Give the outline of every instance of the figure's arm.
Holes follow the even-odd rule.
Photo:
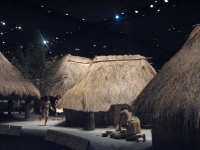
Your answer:
[[[120,131],[120,133],[122,129],[121,126],[122,116],[123,118],[124,112],[122,111],[121,110],[120,115],[119,121],[116,131]]]
[[[119,124],[119,130],[121,133],[121,123],[123,114],[121,113],[120,112]]]
[[[40,106],[40,112],[42,112],[43,103],[41,103]]]
[[[49,100],[49,108],[53,111],[55,111],[51,105],[51,102]]]

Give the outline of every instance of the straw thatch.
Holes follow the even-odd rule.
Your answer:
[[[148,62],[145,57],[138,55],[122,55],[120,56],[99,56],[95,57],[88,71],[75,86],[66,93],[64,95],[60,104],[63,108],[75,110],[80,111],[90,111],[94,112],[103,111],[108,111],[111,105],[118,104],[129,104],[133,98],[135,98],[147,84],[155,75],[156,73],[154,69]]]
[[[180,51],[174,56],[164,65],[160,71],[151,81],[140,94],[137,98],[132,105],[136,114],[140,119],[142,123],[152,124],[152,133],[153,147],[156,149],[163,149],[161,150],[170,149],[176,150],[183,149],[199,149],[199,128],[200,96],[200,72],[200,26],[197,26],[190,35],[188,39]]]
[[[55,76],[52,77],[53,81],[51,84],[52,86],[46,88],[46,90],[44,93],[44,95],[52,96],[54,97],[57,95],[62,95],[65,93],[75,85],[79,80],[86,72],[92,60],[88,58],[83,57],[75,56],[68,54],[62,58],[60,62],[56,68]]]
[[[28,80],[24,78],[16,68],[6,59],[2,53],[0,53],[0,98],[1,100],[13,98],[20,99],[32,98],[33,99],[39,99],[40,97],[40,93],[38,89]]]

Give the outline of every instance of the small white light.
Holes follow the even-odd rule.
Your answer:
[[[124,12],[120,13],[123,14],[124,14]]]
[[[95,44],[94,47],[96,46]]]
[[[6,42],[3,41],[2,43],[4,44]]]
[[[151,8],[155,7],[151,4],[150,7]]]
[[[161,9],[156,10],[159,12],[160,10]]]
[[[166,4],[168,1],[168,0],[164,0]]]
[[[21,27],[17,27],[20,29],[21,29]]]
[[[140,12],[136,10],[135,13],[139,13]]]
[[[65,14],[68,15],[68,13]]]

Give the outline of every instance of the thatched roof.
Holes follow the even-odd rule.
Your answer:
[[[23,77],[20,73],[18,69],[15,67],[6,59],[2,53],[0,53],[0,99],[6,99],[12,96],[12,98],[14,97],[21,98],[25,98],[27,97],[39,99],[40,97],[40,93],[38,89],[28,80]]]
[[[62,95],[65,93],[75,85],[79,80],[86,72],[87,71],[91,61],[93,61],[90,59],[85,57],[75,56],[68,54],[61,59],[61,60],[57,67],[56,65],[56,70],[55,74],[52,78],[53,82],[51,84],[52,86],[46,88],[46,90],[43,94],[43,95],[54,96],[54,97],[57,95]]]
[[[98,56],[94,58],[93,63],[89,68],[88,72],[83,76],[79,82],[62,97],[62,101],[60,104],[63,108],[84,111],[92,111],[96,112],[101,111],[105,111],[109,110],[110,106],[116,104],[129,104],[133,98],[135,98],[147,84],[155,75],[156,73],[154,69],[148,62],[146,58],[139,55],[122,55],[118,56]]]
[[[174,116],[173,119],[179,111],[183,111],[183,115],[185,119],[185,123],[189,120],[194,121],[196,120],[190,116],[195,112],[199,112],[200,106],[199,107],[200,99],[200,39],[200,25],[193,30],[193,31],[184,45],[179,52],[175,55],[163,66],[159,72],[144,89],[133,103],[135,113],[139,116],[142,121],[149,123],[152,115],[154,119],[162,119],[166,117],[170,117]]]

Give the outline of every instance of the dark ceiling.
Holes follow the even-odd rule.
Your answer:
[[[12,55],[7,51],[12,51],[13,56],[17,51],[16,47],[20,45],[23,47],[29,42],[40,39],[48,41],[47,46],[51,55],[63,55],[68,53],[92,58],[96,55],[109,55],[132,54],[139,54],[148,57],[152,57],[150,61],[157,70],[159,70],[165,62],[169,60],[183,45],[196,24],[199,24],[200,14],[200,4],[199,0],[169,0],[166,2],[163,0],[156,1],[148,0],[97,0],[93,1],[89,0],[24,0],[5,0],[1,2],[1,38],[1,51],[6,55]],[[16,27],[21,25],[22,29],[16,31],[11,29]],[[118,15],[118,20],[114,17]],[[5,21],[6,25],[2,25]]]

